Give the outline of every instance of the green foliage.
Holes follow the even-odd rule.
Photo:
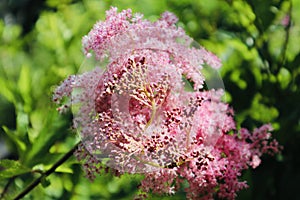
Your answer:
[[[22,166],[22,164],[20,162],[12,160],[7,159],[4,159],[0,160],[0,167],[3,169],[0,172],[0,178],[11,178],[15,176],[30,172],[31,170],[32,169]]]
[[[178,25],[183,27],[197,42],[220,57],[224,64],[220,72],[227,90],[226,99],[236,111],[237,125],[251,128],[269,122],[275,127],[274,135],[285,148],[282,156],[276,160],[266,157],[262,165],[253,173],[249,171],[245,174],[251,189],[241,192],[240,199],[293,199],[297,193],[297,182],[300,178],[298,167],[300,163],[299,157],[300,127],[300,111],[298,103],[300,102],[300,19],[300,2],[295,0],[270,0],[266,1],[252,0],[206,0],[200,1],[184,0],[154,1],[144,0],[104,0],[63,1],[47,0],[48,9],[41,10],[40,14],[31,31],[23,35],[21,25],[0,20],[0,147],[0,193],[5,192],[2,197],[8,199],[13,197],[48,169],[76,144],[76,136],[71,129],[72,114],[59,115],[51,101],[52,89],[69,75],[76,73],[84,60],[81,50],[81,39],[92,27],[97,20],[104,18],[105,11],[112,5],[120,9],[131,8],[135,12],[145,13],[146,18],[155,19],[165,10],[175,12],[180,21]],[[27,195],[24,199],[92,199],[133,199],[140,176],[133,177],[129,175],[119,178],[108,175],[98,176],[94,183],[90,183],[84,176],[78,163],[72,158],[56,169],[55,173],[42,180],[40,185]],[[174,197],[164,197],[164,199],[181,199],[183,191]],[[282,23],[286,16],[290,16],[291,23]]]

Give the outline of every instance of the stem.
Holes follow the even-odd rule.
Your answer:
[[[157,111],[156,105],[154,101],[152,101],[152,111],[150,119],[146,125],[144,129],[145,129],[145,132],[147,128],[151,125],[156,114],[156,109]]]
[[[13,181],[15,177],[12,177],[12,179],[11,177],[5,186],[2,193],[0,195],[0,199],[3,199],[6,193],[7,192],[10,185]]]
[[[29,185],[20,193],[13,199],[16,200],[17,200],[22,198],[37,186],[45,178],[54,172],[55,172],[56,168],[63,164],[63,163],[71,157],[77,148],[80,143],[79,141],[69,152],[68,152],[60,159],[49,169],[46,171],[38,178]]]

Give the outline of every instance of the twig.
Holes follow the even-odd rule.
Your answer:
[[[38,178],[29,185],[20,193],[13,199],[16,200],[17,200],[22,198],[37,186],[45,178],[54,172],[58,166],[59,167],[61,165],[72,156],[74,152],[77,148],[80,142],[79,142],[68,152],[60,159],[48,170],[46,171]]]
[[[13,181],[15,177],[13,177],[9,179],[4,188],[1,194],[0,195],[0,199],[3,199],[6,193],[7,192],[10,185]]]

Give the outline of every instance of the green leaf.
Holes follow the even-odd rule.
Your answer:
[[[16,102],[16,99],[12,89],[11,88],[9,84],[10,82],[1,77],[0,78],[0,86],[1,84],[0,91],[1,95],[5,97],[8,101],[12,102]]]
[[[67,166],[62,165],[58,167],[55,171],[56,172],[69,173],[73,174],[73,170],[71,168]]]
[[[22,105],[18,104],[17,109],[17,119],[16,117],[17,123],[17,135],[20,137],[24,137],[27,133],[30,121],[29,123],[29,117],[27,113],[22,110]]]
[[[279,82],[282,89],[284,89],[289,85],[292,80],[292,78],[291,74],[287,69],[282,67],[279,72],[277,76]]]
[[[51,184],[49,180],[50,179],[45,178],[47,177],[42,177],[41,181],[41,185],[45,188],[47,187]]]
[[[252,0],[253,1],[248,1],[248,2],[256,16],[255,21],[256,26],[262,31],[266,31],[269,28],[273,21],[276,15],[274,10],[276,10],[281,7],[280,6],[281,2],[270,1]],[[268,12],[265,11],[268,10]],[[258,5],[260,6],[255,6]]]
[[[254,119],[261,122],[267,123],[273,121],[279,116],[279,112],[276,107],[265,105],[263,102],[263,97],[260,93],[256,93],[256,94],[252,102],[251,108],[249,111],[250,116]]]
[[[22,165],[21,164],[20,162],[15,160],[3,159],[4,160],[0,160],[0,168],[2,168],[0,172],[0,178],[9,178],[22,174],[27,173],[31,171],[31,169]]]
[[[32,102],[31,95],[31,74],[30,69],[28,65],[23,65],[21,69],[21,70],[18,82],[18,88],[21,95],[25,103],[24,104],[24,109],[27,113],[28,112],[31,110],[31,100]]]
[[[2,127],[4,131],[7,135],[15,144],[16,145],[20,155],[21,153],[22,155],[22,151],[23,153],[26,149],[26,144],[21,140],[20,139],[15,133],[16,132],[11,130],[5,126],[2,126]]]
[[[45,156],[50,157],[49,150],[54,143],[67,136],[66,134],[61,134],[65,132],[69,126],[63,118],[56,112],[48,112],[48,114],[45,118],[45,123],[43,128],[35,139],[30,150],[27,152],[26,157],[25,164],[26,162],[29,166],[33,166],[39,163],[40,161],[45,159]]]

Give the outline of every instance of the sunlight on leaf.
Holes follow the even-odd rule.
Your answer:
[[[4,159],[2,160],[0,160],[0,178],[9,178],[22,174],[27,173],[31,171],[31,169],[24,166],[18,161],[14,160]]]

